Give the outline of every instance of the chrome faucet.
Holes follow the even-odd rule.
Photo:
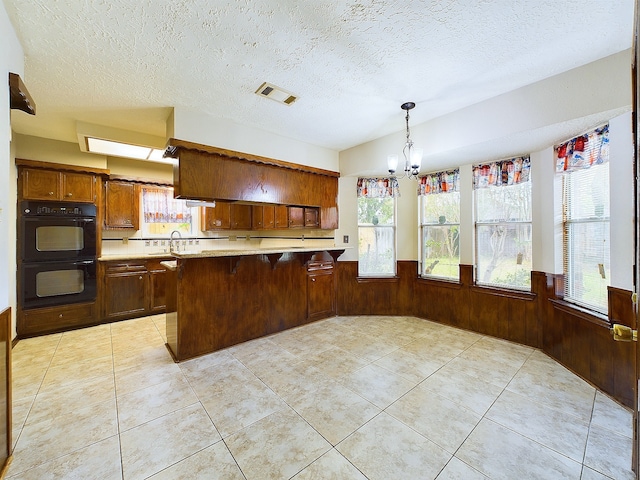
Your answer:
[[[170,246],[169,244],[170,249],[170,253],[174,253],[174,234],[178,233],[179,238],[182,239],[181,233],[177,230],[173,230],[170,235]],[[175,251],[179,253],[179,240],[176,244]]]

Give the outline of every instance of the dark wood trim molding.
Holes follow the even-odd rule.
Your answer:
[[[91,167],[79,166],[32,160],[15,158],[15,165],[24,167],[54,170],[61,171],[78,172],[95,174],[100,175],[109,175],[110,170]]]

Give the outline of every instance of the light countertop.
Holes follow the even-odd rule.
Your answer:
[[[222,257],[261,255],[289,253],[299,253],[318,252],[325,251],[329,252],[334,251],[342,251],[349,247],[333,247],[323,246],[309,247],[298,246],[294,247],[276,247],[264,248],[242,249],[227,249],[213,250],[191,251],[176,252],[172,255],[177,259],[199,258]]]
[[[216,257],[226,257],[277,254],[290,253],[297,253],[342,251],[351,247],[343,246],[338,247],[334,246],[312,246],[308,247],[302,246],[296,246],[292,247],[273,247],[261,248],[227,249],[189,250],[170,253],[141,253],[111,254],[103,255],[98,258],[99,261],[125,261],[129,260],[172,259],[207,258]]]

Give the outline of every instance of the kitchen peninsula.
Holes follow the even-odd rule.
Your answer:
[[[336,285],[333,264],[344,251],[344,247],[284,247],[278,248],[235,250],[207,250],[199,252],[174,252],[175,265],[167,264],[177,270],[175,287],[167,287],[167,344],[176,361],[185,360],[249,340],[294,327],[336,314]]]

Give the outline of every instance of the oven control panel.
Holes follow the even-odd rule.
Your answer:
[[[57,203],[51,202],[22,202],[21,209],[23,215],[30,216],[71,216],[78,217],[82,216],[87,217],[96,217],[96,206],[93,204]]]

